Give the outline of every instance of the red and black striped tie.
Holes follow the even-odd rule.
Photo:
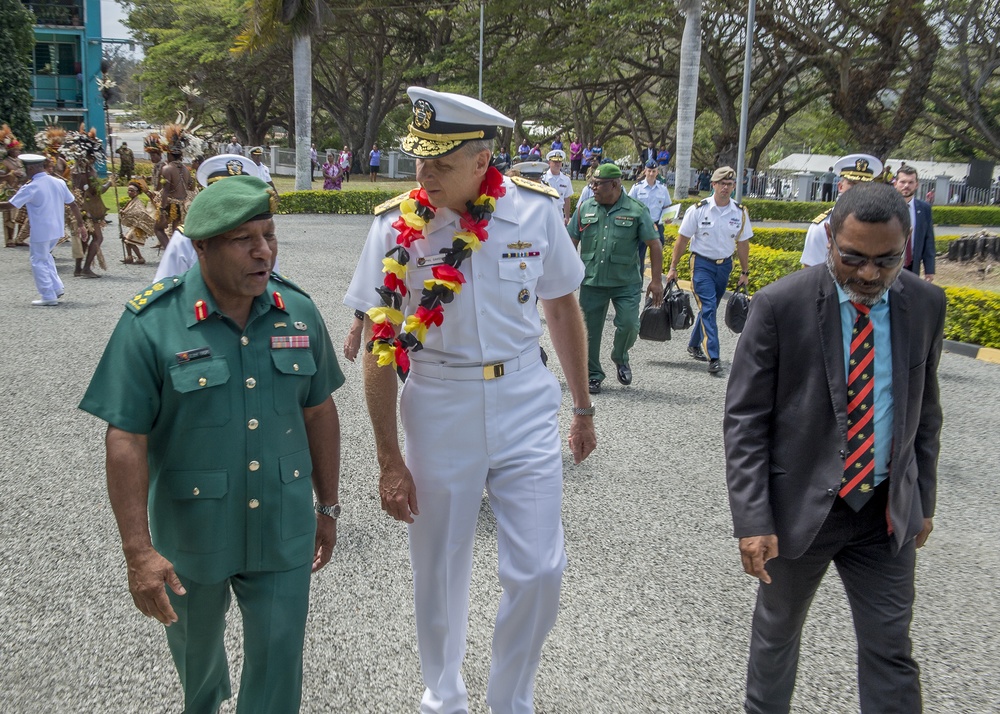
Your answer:
[[[862,304],[852,303],[858,313],[852,335],[847,385],[848,391],[848,454],[839,494],[854,511],[859,511],[871,497],[874,487],[874,347],[873,330],[869,315],[870,307]]]

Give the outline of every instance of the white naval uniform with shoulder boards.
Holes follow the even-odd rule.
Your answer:
[[[828,251],[828,237],[826,231],[832,209],[818,215],[808,227],[805,239],[803,252],[800,262],[807,267],[826,262]]]
[[[405,458],[415,483],[420,513],[409,527],[419,651],[425,688],[420,712],[450,714],[468,711],[468,695],[459,670],[465,653],[473,543],[483,490],[487,490],[498,528],[499,577],[503,590],[495,627],[487,701],[495,714],[530,714],[533,710],[533,683],[544,639],[556,620],[565,557],[561,519],[562,459],[558,420],[561,392],[556,378],[541,364],[538,339],[542,330],[535,298],[554,299],[572,293],[581,283],[585,269],[566,232],[557,201],[548,187],[509,177],[488,228],[488,240],[461,265],[467,283],[444,310],[443,326],[429,328],[423,350],[410,352],[411,370],[399,400],[406,445]],[[395,207],[376,217],[344,303],[361,311],[382,304],[374,289],[383,284],[382,259],[396,244],[397,231],[390,226],[400,213]],[[460,226],[457,213],[442,207],[424,231],[426,238],[412,244],[406,280],[408,292],[403,309],[408,316],[417,309],[423,283]]]

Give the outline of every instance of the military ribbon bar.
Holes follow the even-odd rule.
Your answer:
[[[308,335],[287,335],[283,336],[271,336],[271,348],[275,349],[296,348],[305,349],[309,348],[310,344]]]

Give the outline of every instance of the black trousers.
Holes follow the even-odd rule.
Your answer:
[[[914,594],[915,541],[910,541],[893,557],[885,517],[888,489],[888,481],[881,483],[870,501],[856,514],[839,497],[813,543],[803,556],[794,560],[778,557],[766,564],[773,583],[759,585],[751,638],[745,710],[752,714],[786,714],[789,710],[796,677],[802,627],[813,597],[832,560],[841,578],[850,604],[858,643],[858,678],[861,714],[918,714],[922,708],[918,666],[912,658],[909,632]]]
[[[834,184],[822,184],[821,201],[827,202],[833,200],[833,194]]]

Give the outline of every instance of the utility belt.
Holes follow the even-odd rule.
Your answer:
[[[516,373],[540,361],[540,347],[536,344],[510,360],[482,365],[456,366],[438,363],[423,362],[411,359],[410,366],[411,373],[440,380],[454,380],[463,381],[490,380]]]

